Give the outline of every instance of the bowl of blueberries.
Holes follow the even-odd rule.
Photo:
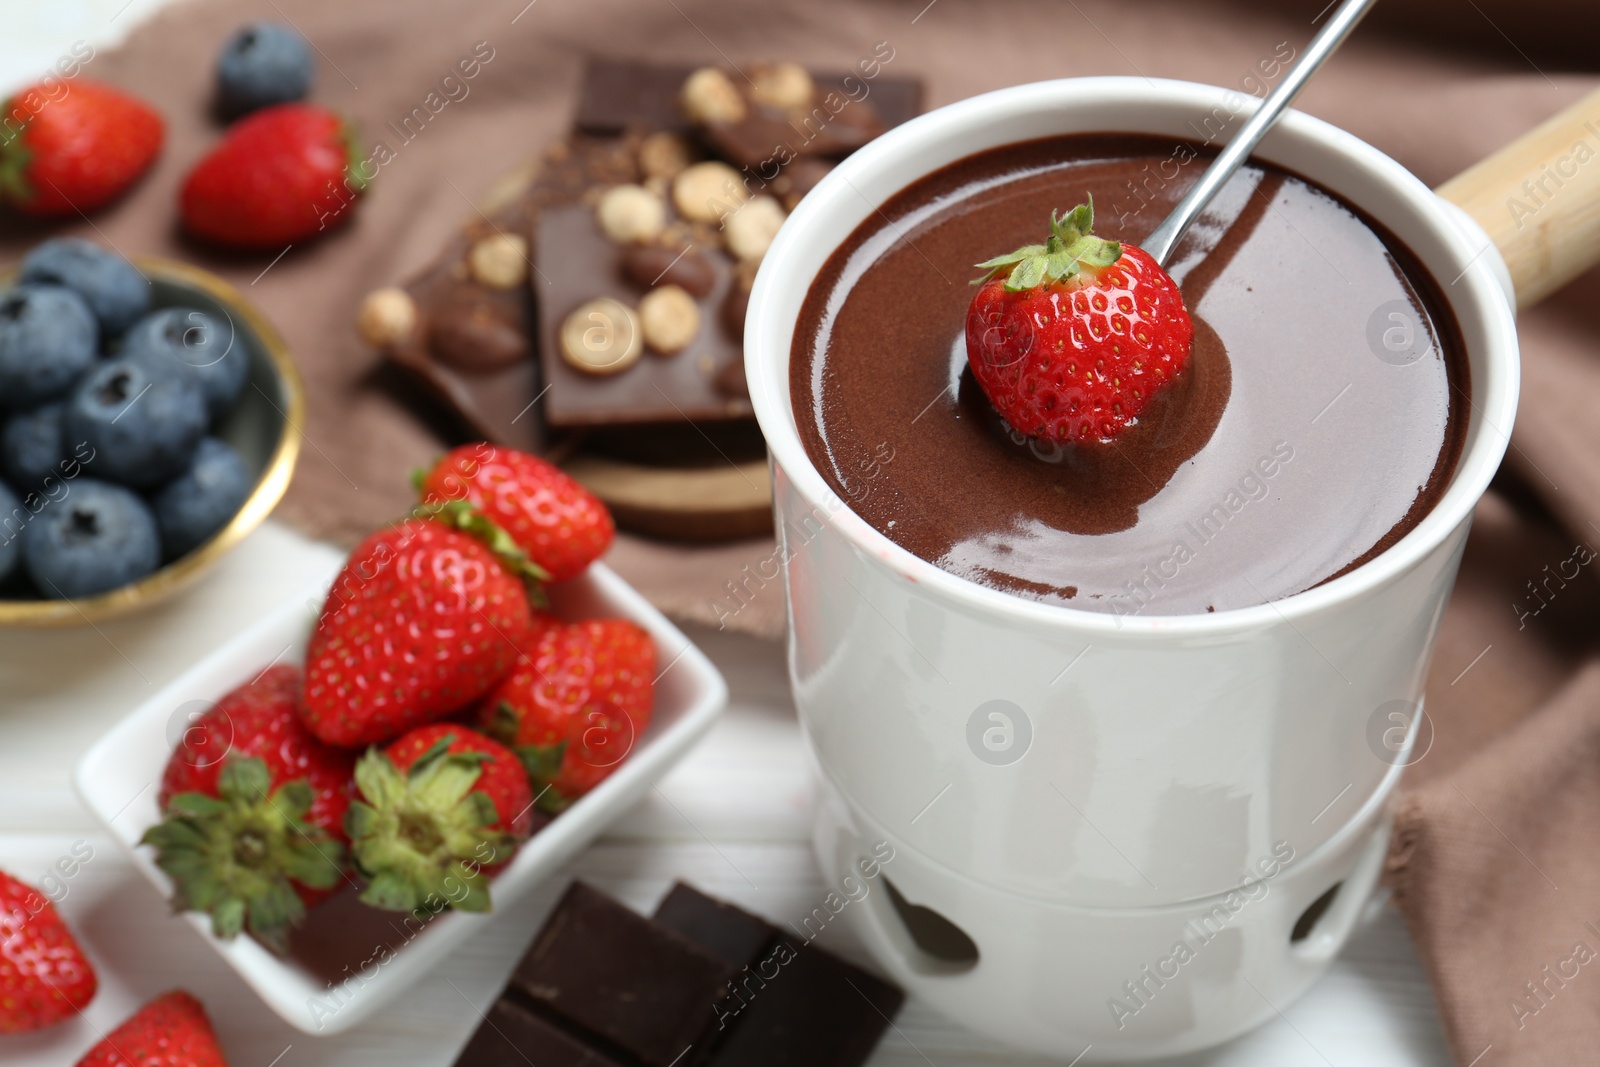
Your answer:
[[[233,288],[209,273],[181,263],[154,259],[129,260],[88,240],[56,237],[29,250],[14,275],[0,281],[0,625],[36,627],[100,621],[151,604],[195,579],[267,517],[287,487],[298,453],[304,401],[300,380],[277,333]]]

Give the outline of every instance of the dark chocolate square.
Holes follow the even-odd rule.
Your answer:
[[[593,133],[619,133],[628,128],[687,132],[691,125],[678,103],[682,85],[695,68],[687,65],[658,65],[629,60],[598,58],[589,59],[585,69],[574,123],[577,129]]]
[[[455,1067],[551,1067],[619,1067],[616,1061],[576,1040],[527,1008],[504,997],[491,1007],[483,1022],[455,1061]]]
[[[696,301],[700,311],[699,333],[685,349],[666,357],[647,352],[631,367],[609,376],[598,376],[575,369],[561,355],[560,332],[568,315],[593,299],[610,297],[636,310],[647,290],[623,275],[624,248],[609,240],[600,229],[592,207],[576,204],[553,208],[540,214],[536,230],[534,262],[541,270],[535,292],[538,303],[538,346],[546,392],[541,402],[548,425],[562,427],[734,420],[751,418],[754,410],[740,381],[729,383],[728,370],[742,366],[742,338],[731,336],[723,324],[722,306],[735,284],[733,261],[716,249],[699,250],[715,278],[707,298]]]
[[[904,1001],[903,992],[845,961],[801,940],[783,938],[741,979],[736,988],[719,1006],[720,1036],[708,1063],[714,1067],[858,1067],[868,1058]]]
[[[715,899],[684,883],[676,883],[658,906],[653,921],[674,931],[735,968],[742,968],[757,961],[776,937],[777,929],[766,921],[732,905]]]
[[[727,984],[738,969],[591,887],[573,883],[512,975],[510,988],[577,1033],[591,1033],[648,1067],[668,1067],[695,1062],[699,1049],[714,1030],[714,1006],[727,996]]]

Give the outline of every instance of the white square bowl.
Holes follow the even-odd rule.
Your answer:
[[[656,644],[659,668],[652,722],[614,773],[533,836],[490,884],[495,913],[444,912],[424,923],[411,923],[409,915],[377,911],[355,902],[349,888],[315,910],[286,958],[277,957],[248,935],[227,942],[212,935],[209,915],[191,912],[182,916],[284,1020],[308,1034],[334,1034],[351,1028],[388,1003],[485,923],[490,923],[558,869],[640,799],[707,731],[726,704],[727,688],[719,672],[688,638],[609,568],[595,564],[582,577],[550,589],[554,612],[564,618],[623,617],[645,627]],[[127,850],[136,866],[169,898],[172,882],[155,864],[153,851],[137,844],[144,831],[159,820],[157,786],[176,739],[191,713],[255,677],[271,662],[301,663],[325,586],[275,612],[203,660],[112,728],[77,762],[74,789],[108,833]]]

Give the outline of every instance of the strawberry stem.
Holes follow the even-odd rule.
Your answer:
[[[280,956],[287,951],[289,930],[304,919],[305,907],[295,887],[330,889],[337,885],[346,861],[343,845],[324,830],[304,821],[313,803],[312,790],[303,779],[287,781],[272,791],[267,765],[257,758],[229,757],[218,778],[218,797],[196,792],[179,793],[168,802],[164,821],[150,828],[140,841],[157,849],[156,864],[173,879],[175,908],[210,913],[214,935],[229,940],[244,928]]]
[[[1060,282],[1075,277],[1086,268],[1091,272],[1115,263],[1121,257],[1121,243],[1092,235],[1093,206],[1092,195],[1086,203],[1078,205],[1062,216],[1052,211],[1049,237],[1044,244],[1027,245],[1009,253],[975,265],[986,272],[972,283],[981,284],[1010,268],[1003,288],[1010,292],[1020,292]]]
[[[352,802],[345,822],[357,868],[370,882],[359,898],[373,907],[410,912],[424,906],[436,911],[447,905],[463,911],[490,911],[488,877],[482,869],[505,861],[517,845],[514,835],[494,828],[499,819],[490,797],[476,789],[484,757],[476,753],[450,753],[448,737],[420,757],[404,775],[380,749],[371,749],[356,765],[355,777],[363,799]]]

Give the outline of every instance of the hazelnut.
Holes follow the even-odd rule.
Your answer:
[[[752,96],[757,102],[763,105],[787,110],[809,106],[814,96],[814,84],[810,75],[803,67],[793,62],[780,62],[754,66],[751,70],[751,79],[753,83]]]
[[[473,279],[493,289],[512,289],[524,283],[528,274],[528,242],[523,236],[496,234],[477,241],[469,251],[468,262]]]
[[[709,295],[715,283],[715,273],[706,258],[693,250],[657,245],[641,245],[629,249],[623,257],[622,268],[626,278],[644,290],[659,285],[677,285],[697,299],[703,299]]]
[[[607,237],[620,244],[649,240],[659,235],[665,224],[665,206],[662,199],[639,185],[626,184],[612,187],[605,192],[596,206],[597,220]]]
[[[744,100],[738,89],[723,71],[713,67],[705,67],[694,71],[685,81],[682,87],[680,98],[683,109],[691,120],[701,123],[733,123],[742,120],[748,112]]]
[[[681,136],[670,132],[658,132],[646,136],[640,143],[638,150],[639,166],[644,175],[650,178],[672,179],[692,162],[691,148]]]
[[[528,340],[521,319],[512,309],[501,306],[481,290],[458,290],[430,308],[427,326],[428,349],[436,360],[470,373],[488,373],[516,365],[526,360],[528,353]]]
[[[682,216],[692,221],[715,222],[736,210],[749,196],[739,172],[727,164],[714,161],[708,161],[691,165],[678,174],[673,183],[672,193],[674,205]]]
[[[675,285],[664,285],[650,291],[640,301],[639,316],[645,343],[654,351],[662,355],[672,355],[682,350],[692,342],[699,331],[700,321],[699,307],[689,293]]]
[[[724,235],[729,250],[742,261],[757,262],[763,257],[786,217],[783,207],[773,198],[764,195],[753,198],[727,219],[724,225]]]
[[[559,340],[562,355],[569,365],[585,373],[602,376],[620,373],[635,364],[642,354],[642,334],[638,314],[613,298],[600,298],[583,304],[568,315],[561,326]]]
[[[364,341],[375,348],[391,348],[406,342],[413,332],[417,316],[414,302],[404,290],[394,287],[385,287],[369,293],[363,301],[357,315],[357,329]]]

